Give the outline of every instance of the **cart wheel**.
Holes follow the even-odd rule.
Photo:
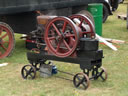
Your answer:
[[[102,68],[97,68],[93,69],[92,74],[92,75],[94,78],[94,80],[97,80],[99,77],[104,81],[108,80],[107,79],[107,70],[106,72],[105,68],[101,67]]]
[[[79,26],[82,32],[79,34],[83,34],[81,35],[88,38],[95,38],[95,27],[93,21],[86,16],[81,14],[75,14],[77,15],[73,15],[69,17],[72,21],[74,21],[77,26]]]
[[[4,58],[8,56],[10,56],[10,54],[11,54],[13,50],[15,45],[14,34],[14,33],[10,26],[5,23],[1,22],[0,23],[0,59]]]
[[[107,72],[105,68],[101,67],[100,69],[101,71],[99,73],[99,77],[104,81],[106,81],[108,76]]]
[[[35,79],[36,74],[36,70],[35,67],[34,67],[31,65],[26,65],[22,68],[21,73],[22,77],[25,79]]]
[[[79,87],[80,88],[81,87],[85,89],[87,89],[89,87],[90,83],[90,81],[87,75],[83,73],[79,73],[75,75],[73,79],[74,86],[77,88]]]
[[[45,34],[44,33],[45,42],[48,48],[48,52],[49,50],[50,52],[58,57],[67,57],[71,55],[76,49],[78,44],[79,38],[79,30],[80,30],[69,18],[65,17],[57,17],[53,19],[47,24]]]

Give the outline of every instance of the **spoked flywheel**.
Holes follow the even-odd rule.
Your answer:
[[[93,21],[86,16],[81,14],[75,14],[77,15],[73,15],[69,17],[77,26],[79,26],[82,32],[80,34],[85,37],[90,38],[95,38],[95,27]]]
[[[66,17],[57,17],[53,19],[48,23],[48,26],[47,24],[45,34],[44,36],[46,45],[47,45],[49,51],[53,54],[59,57],[65,57],[69,56],[76,50],[79,39],[79,32],[77,31],[81,30],[75,25],[73,21]]]
[[[11,30],[10,26],[5,23],[1,22],[0,23],[0,59],[6,57],[10,55],[10,52],[11,54],[14,48],[15,42],[14,38],[14,34],[12,33],[14,33],[12,29]]]
[[[82,11],[78,12],[78,14],[81,14],[86,16],[91,20],[93,24],[95,24],[94,21],[94,19],[92,15],[89,11],[85,10],[80,10]]]

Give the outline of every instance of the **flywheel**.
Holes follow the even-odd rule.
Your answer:
[[[91,38],[95,38],[95,28],[94,24],[92,20],[86,16],[81,14],[75,14],[77,15],[73,15],[69,17],[81,30],[81,33],[80,34],[84,37]]]
[[[53,19],[47,24],[45,31],[44,38],[45,38],[45,42],[48,48],[48,52],[49,51],[54,55],[58,57],[67,57],[71,55],[76,49],[79,41],[79,31],[80,31],[78,27],[76,26],[72,20],[67,17],[57,17]]]

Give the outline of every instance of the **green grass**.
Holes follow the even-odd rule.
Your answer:
[[[16,40],[16,47],[13,53],[10,57],[0,60],[0,64],[5,62],[9,63],[8,66],[4,67],[0,67],[0,96],[128,96],[128,69],[128,65],[127,60],[128,62],[128,56],[127,52],[128,48],[128,44],[121,44],[117,46],[119,46],[118,51],[114,51],[104,45],[100,45],[100,48],[103,49],[104,54],[103,65],[107,70],[108,74],[108,78],[106,82],[102,82],[99,80],[95,81],[91,81],[90,87],[86,90],[87,91],[74,88],[72,82],[57,78],[53,76],[49,78],[41,78],[38,72],[36,79],[34,80],[23,80],[21,76],[21,68],[28,63],[26,56],[25,42],[24,41],[19,39],[21,35],[17,34],[15,34]],[[128,31],[126,28],[126,21],[121,20],[116,18],[118,14],[126,13],[126,6],[122,5],[120,5],[119,9],[114,13],[113,14],[115,15],[110,16],[107,21],[103,25],[103,37],[117,39],[128,41]],[[76,73],[81,72],[79,65],[68,64],[68,63],[54,61],[54,64],[61,70],[67,71],[72,73]],[[61,73],[60,73],[56,75],[63,76],[69,78],[73,78],[68,76]]]

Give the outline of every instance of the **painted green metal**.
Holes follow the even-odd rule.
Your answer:
[[[95,29],[97,34],[101,36],[102,36],[102,24],[103,10],[103,5],[99,3],[95,3],[93,4],[88,4],[88,10],[93,16],[95,24]]]

